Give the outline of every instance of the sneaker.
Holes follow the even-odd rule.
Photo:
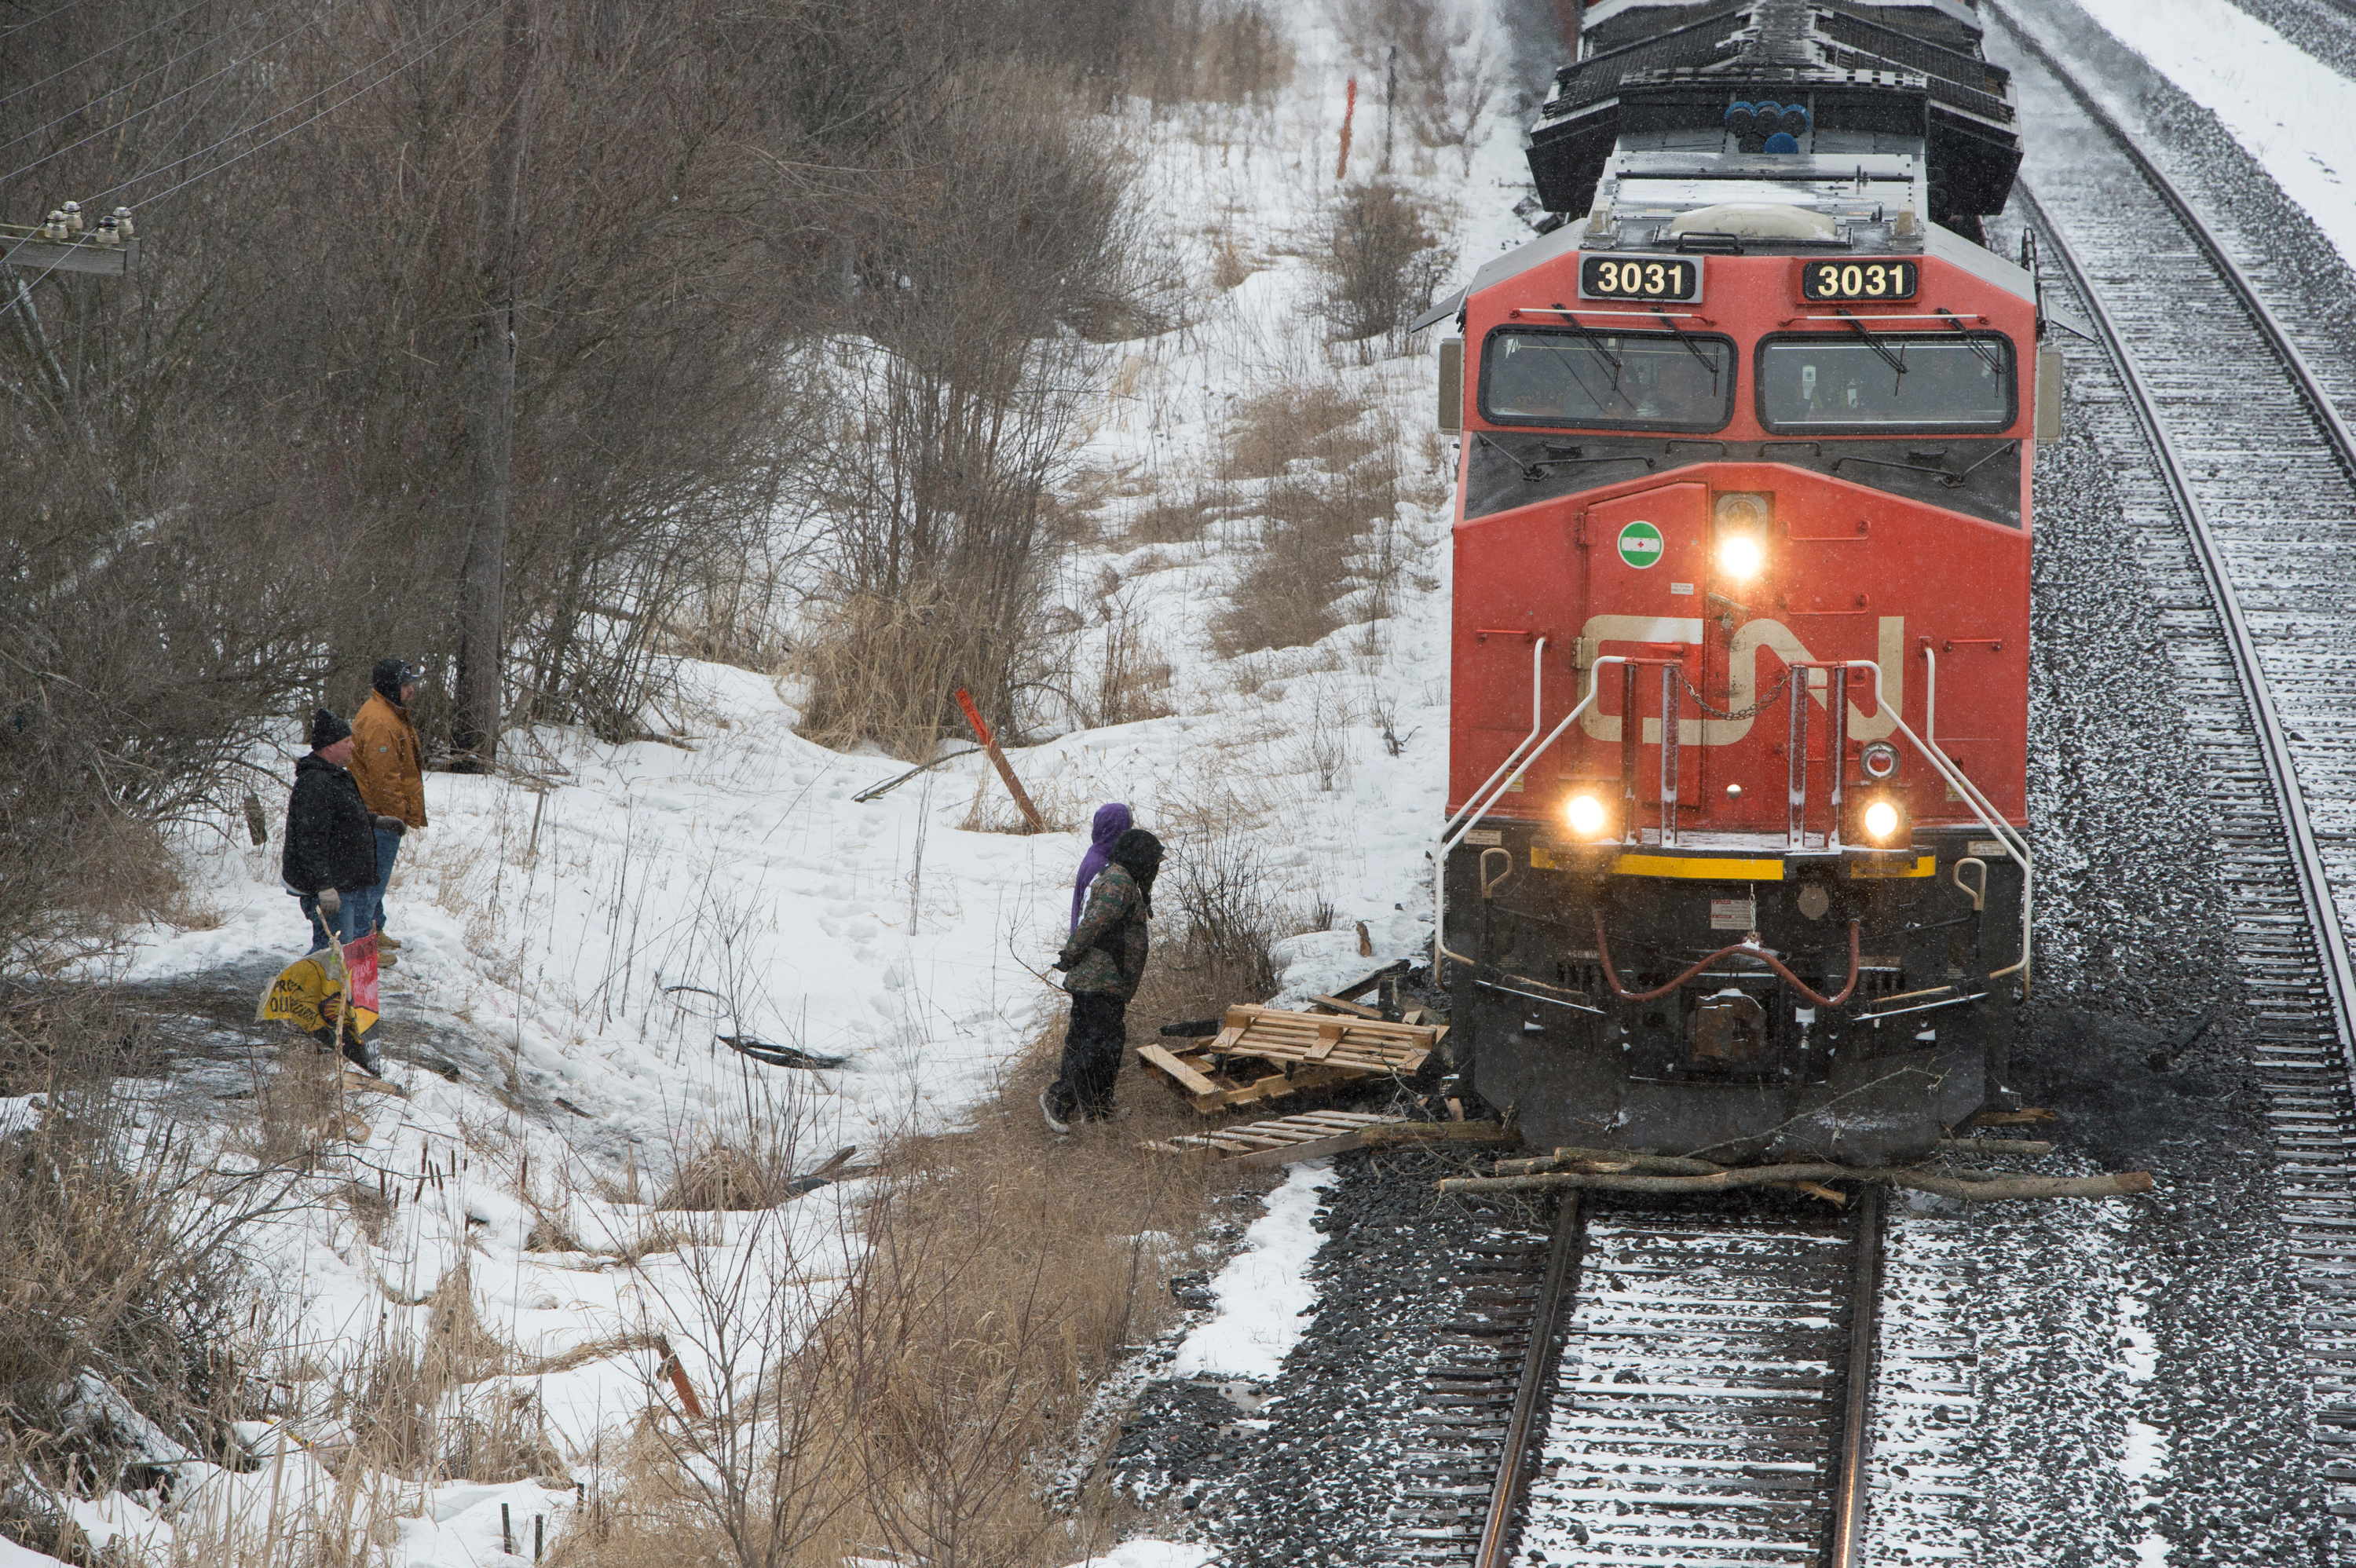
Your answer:
[[[1050,1104],[1047,1091],[1042,1091],[1039,1096],[1039,1104],[1047,1127],[1058,1136],[1068,1136],[1072,1130],[1070,1124],[1055,1115]]]

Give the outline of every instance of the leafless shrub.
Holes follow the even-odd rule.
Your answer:
[[[1278,989],[1272,947],[1299,929],[1298,919],[1261,855],[1258,836],[1237,826],[1173,829],[1173,850],[1156,890],[1156,911],[1149,964],[1130,1011],[1132,1029],[1155,1029],[1165,1023],[1217,1017],[1231,1003],[1263,1001]]]
[[[1387,94],[1396,83],[1392,133],[1427,149],[1458,148],[1464,173],[1482,142],[1482,125],[1502,75],[1501,66],[1474,37],[1475,10],[1444,0],[1337,0],[1334,9],[1343,37],[1357,46],[1365,80],[1384,81]]]
[[[1379,178],[1348,187],[1326,208],[1319,239],[1318,261],[1326,277],[1326,300],[1333,338],[1361,344],[1361,353],[1370,363],[1377,348],[1395,353],[1403,350],[1406,328],[1426,309],[1452,261],[1429,227],[1427,216],[1414,197],[1388,179]]]
[[[1097,596],[1094,620],[1087,634],[1096,651],[1085,668],[1076,672],[1075,716],[1085,728],[1098,728],[1169,716],[1173,711],[1169,696],[1172,674],[1168,662],[1155,656],[1145,616],[1139,604],[1137,588],[1108,571],[1108,581]]]
[[[909,128],[902,154],[929,173],[905,208],[876,215],[853,318],[862,347],[846,368],[851,419],[809,479],[828,527],[837,605],[861,607],[847,622],[839,609],[820,613],[821,624],[922,628],[921,657],[869,662],[862,683],[830,682],[816,706],[826,733],[854,733],[917,757],[956,720],[949,691],[967,688],[994,725],[1020,724],[1015,692],[1037,650],[1049,558],[1074,531],[1053,500],[1095,354],[1087,340],[1122,331],[1135,307],[1134,259],[1151,253],[1127,197],[1130,169],[1073,122],[1069,100],[1038,73],[1010,69],[983,73],[944,94],[938,113]]]
[[[134,1105],[110,1081],[117,1046],[106,1032],[60,1023],[48,1043],[47,1087],[37,1112],[0,1127],[0,1533],[41,1550],[74,1552],[78,1539],[61,1499],[154,1488],[183,1456],[225,1456],[225,1422],[238,1415],[256,1291],[236,1246],[241,1228],[283,1198],[284,1189],[263,1177],[225,1180],[213,1176],[192,1138],[168,1126],[139,1126]]]

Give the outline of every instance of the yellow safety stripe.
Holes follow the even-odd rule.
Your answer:
[[[1911,869],[1863,861],[1850,861],[1847,866],[1847,875],[1854,879],[1903,879],[1928,878],[1936,874],[1936,855],[1922,855],[1916,858]]]
[[[1782,880],[1785,874],[1782,859],[1709,859],[1625,854],[1617,857],[1612,868],[1615,874],[1702,880]]]

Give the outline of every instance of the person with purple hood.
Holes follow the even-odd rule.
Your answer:
[[[1107,803],[1095,813],[1091,831],[1092,843],[1081,860],[1076,880],[1071,911],[1071,928],[1077,928],[1089,884],[1107,865],[1111,849],[1121,835],[1132,827],[1131,808],[1122,803]]]
[[[1107,848],[1100,841],[1089,855],[1101,868],[1083,876],[1085,898],[1078,918],[1054,966],[1066,972],[1063,986],[1071,996],[1071,1012],[1057,1078],[1038,1098],[1046,1125],[1058,1136],[1070,1133],[1074,1122],[1110,1122],[1124,1114],[1112,1099],[1126,1042],[1125,1012],[1141,979],[1148,955],[1151,890],[1164,853],[1157,837],[1127,824],[1128,809],[1113,805],[1098,813],[1097,828],[1101,835],[1112,812],[1124,827]]]

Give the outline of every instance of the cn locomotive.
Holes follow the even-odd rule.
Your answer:
[[[1984,59],[1972,0],[1752,0],[1733,5],[1612,0],[1590,7],[1527,142],[1542,237],[1489,263],[1426,321],[1457,320],[1442,349],[1441,424],[1459,432],[1448,816],[1435,849],[1435,964],[1450,992],[1462,1086],[1518,1120],[1527,1141],[1751,1160],[1905,1161],[2005,1094],[2014,1019],[2029,984],[2032,908],[2025,775],[2033,451],[2058,433],[2061,385],[2032,273],[1981,244],[1981,219],[2004,208],[2020,159],[2008,77]]]

